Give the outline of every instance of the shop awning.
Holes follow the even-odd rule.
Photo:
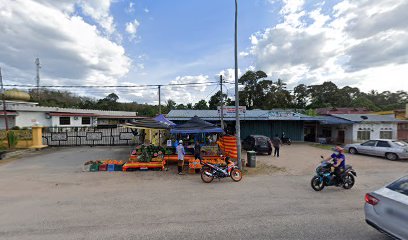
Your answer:
[[[170,127],[169,125],[162,123],[152,118],[145,118],[147,119],[137,120],[133,121],[132,123],[128,123],[123,125],[124,127],[133,128],[152,129],[169,129]]]
[[[186,123],[174,126],[170,131],[172,134],[183,133],[219,133],[223,132],[223,130],[215,125],[211,123],[205,121],[196,116],[195,116],[188,121]]]
[[[170,126],[175,126],[176,124],[169,120],[165,117],[163,117],[165,116],[161,114],[156,117],[154,119],[157,121]]]

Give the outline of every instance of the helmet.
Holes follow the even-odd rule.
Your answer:
[[[340,153],[345,151],[344,150],[342,147],[338,146],[337,147],[336,145],[335,150]]]
[[[181,140],[180,139],[179,144],[182,144],[184,142]]]

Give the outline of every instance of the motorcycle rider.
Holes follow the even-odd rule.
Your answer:
[[[339,177],[344,169],[345,169],[345,165],[346,159],[344,154],[344,150],[342,147],[338,146],[336,146],[335,149],[335,153],[334,153],[329,157],[326,159],[324,160],[328,161],[333,160],[333,166],[331,170],[331,171],[333,175],[332,180],[336,181],[337,185],[339,182]]]

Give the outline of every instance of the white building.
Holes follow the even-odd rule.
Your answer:
[[[131,120],[141,118],[137,116],[137,112],[115,111],[109,111],[86,109],[60,108],[56,107],[44,107],[40,106],[36,103],[28,102],[6,101],[6,112],[9,128],[16,126],[21,127],[30,127],[34,125],[40,125],[48,127],[80,127],[102,125],[114,125],[131,121]],[[0,129],[5,129],[5,116],[4,111],[0,111]],[[0,109],[4,109],[2,103],[0,103]]]
[[[363,114],[332,114],[333,117],[348,121],[351,123],[349,124],[343,124],[332,126],[332,130],[331,137],[339,142],[350,143],[363,142],[370,139],[397,139],[398,133],[398,123],[402,121],[397,119],[391,115]]]

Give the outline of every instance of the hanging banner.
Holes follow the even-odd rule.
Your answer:
[[[223,106],[223,112],[224,116],[235,116],[236,112],[235,106]],[[238,111],[239,111],[239,115],[244,115],[246,112],[246,106],[239,106]],[[221,107],[219,106],[217,107],[218,113],[219,116],[221,113]]]

